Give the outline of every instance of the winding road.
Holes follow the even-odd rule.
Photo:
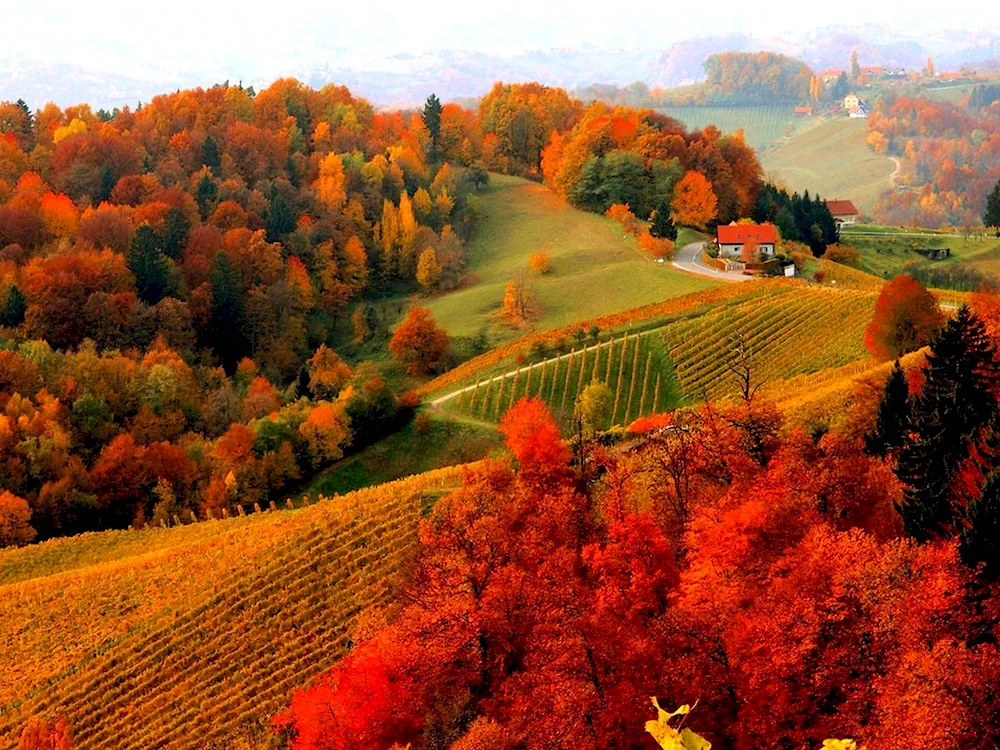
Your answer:
[[[721,271],[705,264],[701,258],[701,254],[706,244],[705,242],[694,242],[685,246],[678,251],[672,264],[676,268],[691,273],[727,282],[744,282],[752,280],[754,277],[738,271]]]

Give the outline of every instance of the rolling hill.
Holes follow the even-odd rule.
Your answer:
[[[452,336],[475,336],[484,326],[490,329],[492,341],[509,341],[525,332],[496,321],[506,285],[519,269],[526,269],[529,255],[543,249],[551,258],[552,272],[531,279],[540,313],[532,322],[532,330],[546,330],[712,287],[717,282],[678,271],[667,264],[657,264],[639,249],[636,238],[622,235],[621,226],[610,219],[572,208],[543,186],[518,178],[491,174],[491,184],[482,196],[485,219],[470,243],[468,274],[472,282],[458,290],[431,299],[424,303]]]
[[[860,211],[870,215],[880,194],[889,188],[889,176],[894,172],[894,163],[886,157],[874,154],[867,146],[867,125],[864,119],[834,119],[802,132],[761,157],[765,173],[790,189],[801,193],[808,189],[813,196],[817,193],[826,198],[851,199]]]

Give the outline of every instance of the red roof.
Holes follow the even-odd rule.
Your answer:
[[[744,244],[749,239],[753,239],[759,244],[776,244],[776,234],[774,225],[765,223],[760,225],[755,224],[745,225],[721,225],[717,227],[717,240],[720,245]]]
[[[850,200],[826,200],[825,203],[832,216],[839,216],[858,215],[858,211]]]

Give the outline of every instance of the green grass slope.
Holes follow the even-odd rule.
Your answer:
[[[525,333],[496,321],[506,285],[517,270],[526,268],[530,254],[543,249],[550,257],[553,271],[543,276],[530,276],[542,314],[531,323],[534,330],[546,330],[703,289],[716,284],[710,279],[697,277],[674,269],[669,263],[656,264],[640,251],[635,237],[623,236],[620,225],[606,218],[572,208],[543,186],[519,178],[491,175],[491,185],[482,195],[485,217],[469,248],[469,273],[474,282],[463,288],[423,302],[452,336],[474,336],[486,325],[494,342],[507,341]]]
[[[443,470],[328,500],[297,511],[274,511],[174,528],[89,534],[0,553],[0,748],[16,748],[21,729],[31,716],[64,716],[73,729],[79,748],[221,748],[232,733],[256,723],[286,705],[292,692],[329,667],[345,652],[357,615],[392,598],[397,574],[406,568],[415,550],[418,519],[436,497],[460,482],[461,468]]]
[[[834,119],[797,135],[762,157],[762,165],[766,173],[793,190],[800,192],[807,190],[814,195],[818,193],[825,198],[851,199],[860,211],[870,214],[880,194],[889,188],[889,177],[895,168],[891,159],[874,154],[867,146],[867,121],[862,119]]]

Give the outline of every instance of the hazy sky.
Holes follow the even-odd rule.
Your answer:
[[[1000,5],[984,2],[943,3],[938,0],[911,0],[907,3],[840,0],[834,3],[780,3],[715,0],[711,2],[546,2],[542,0],[350,0],[220,3],[209,0],[94,0],[88,3],[77,0],[0,0],[1,58],[4,46],[12,54],[49,61],[87,62],[129,74],[129,66],[150,64],[164,71],[180,71],[238,61],[262,71],[286,61],[318,57],[335,65],[370,65],[389,54],[426,52],[442,48],[475,50],[497,54],[552,47],[592,45],[662,48],[679,39],[740,31],[764,37],[802,33],[832,23],[879,23],[899,29],[929,32],[946,27],[1000,32]]]

